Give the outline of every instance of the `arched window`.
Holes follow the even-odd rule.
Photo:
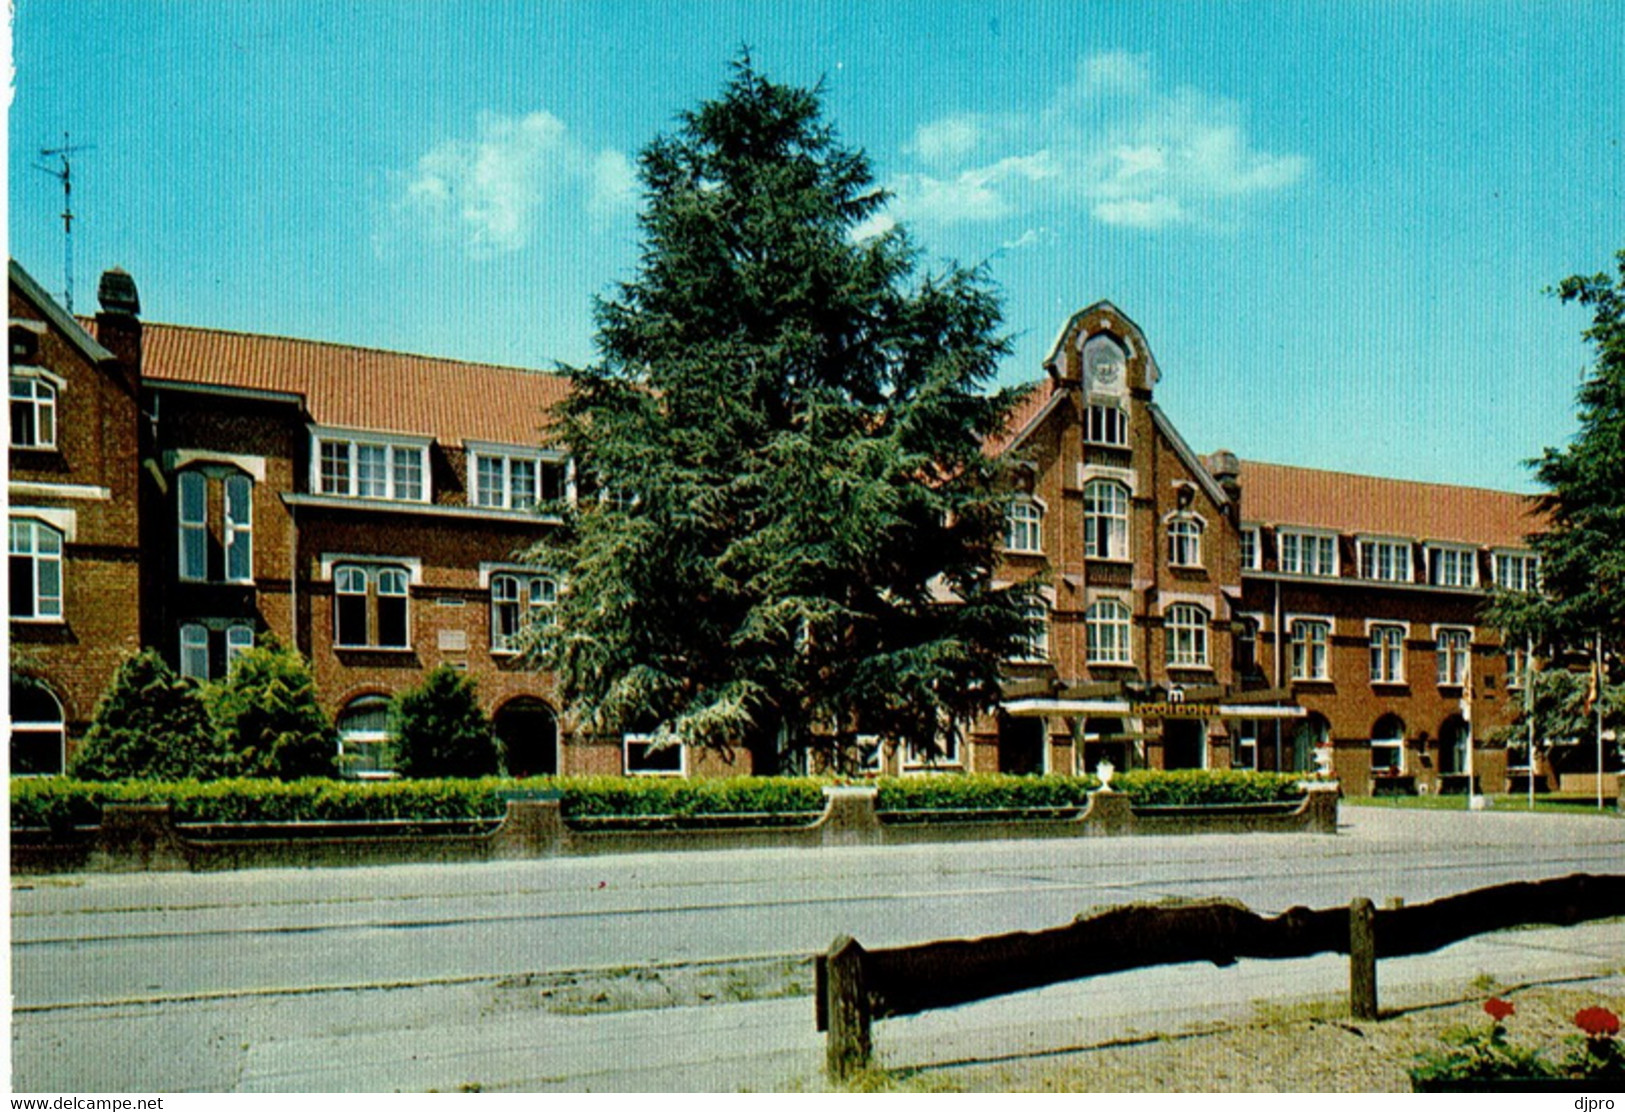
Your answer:
[[[1402,719],[1394,714],[1385,714],[1374,723],[1371,739],[1371,769],[1374,774],[1399,774],[1405,772],[1404,749],[1404,737],[1405,727]]]
[[[1208,662],[1208,615],[1202,608],[1191,604],[1178,604],[1168,608],[1164,618],[1168,667],[1206,666]]]
[[[65,732],[64,717],[60,704],[52,693],[36,681],[13,676],[10,687],[10,769],[13,776],[60,775],[65,769]]]
[[[22,518],[10,520],[10,617],[14,619],[60,619],[63,615],[62,533],[41,521]]]
[[[1096,559],[1123,560],[1128,559],[1128,517],[1129,497],[1127,489],[1121,484],[1113,481],[1097,479],[1085,484],[1084,491],[1085,537],[1085,556]]]
[[[1007,551],[1019,553],[1041,553],[1043,545],[1042,536],[1042,508],[1030,497],[1018,497],[1010,503],[1006,511],[1007,527],[1005,546]]]
[[[1241,617],[1234,620],[1232,625],[1233,641],[1232,653],[1234,668],[1239,674],[1250,674],[1259,671],[1257,652],[1257,645],[1259,626],[1255,618]]]
[[[1291,624],[1291,677],[1295,680],[1325,680],[1328,676],[1328,657],[1330,634],[1329,622],[1313,619],[1294,619]]]
[[[1131,615],[1128,607],[1116,599],[1101,599],[1092,604],[1085,612],[1087,662],[1091,664],[1129,664],[1131,659]]]
[[[355,698],[339,713],[336,724],[339,735],[340,768],[348,775],[366,778],[382,778],[394,775],[394,755],[389,732],[390,700],[377,694]]]
[[[1201,554],[1202,523],[1194,517],[1180,516],[1170,521],[1168,526],[1169,562],[1172,567],[1199,567],[1202,561]]]
[[[523,630],[527,627],[551,621],[553,608],[558,600],[556,582],[547,576],[501,573],[491,577],[491,647],[494,652],[515,652],[521,647]]]

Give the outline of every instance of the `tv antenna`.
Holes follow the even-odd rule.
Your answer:
[[[36,163],[35,167],[57,178],[62,183],[64,196],[64,208],[61,215],[64,227],[64,273],[65,285],[64,298],[67,311],[73,313],[73,276],[72,227],[74,216],[72,209],[72,167],[69,156],[80,151],[94,149],[94,144],[72,145],[68,133],[64,131],[62,146],[55,148],[40,149],[40,157],[60,159],[60,168]]]

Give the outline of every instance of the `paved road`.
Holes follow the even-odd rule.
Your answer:
[[[1356,894],[1418,901],[1501,881],[1625,869],[1625,823],[1618,819],[1501,813],[1410,812],[1348,808],[1340,836],[1280,835],[988,843],[897,848],[644,855],[480,865],[26,879],[13,882],[14,1083],[20,1090],[177,1090],[504,1087],[711,1089],[771,1085],[815,1071],[819,1052],[807,997],[584,1015],[545,1005],[538,984],[606,983],[612,1009],[633,980],[655,980],[678,1001],[703,1001],[687,963],[716,961],[733,976],[740,957],[811,954],[845,932],[872,946],[1054,926],[1091,907],[1176,895],[1236,897],[1260,912],[1345,903]],[[971,1052],[962,1031],[975,1029],[978,1048],[1021,1037],[1032,1015],[1070,1014],[1072,1037],[1188,1019],[1192,966],[1127,974],[883,1025],[904,1058],[943,1061]],[[1345,974],[1338,958],[1228,969],[1210,1007],[1237,1007],[1257,997],[1337,990]],[[1625,960],[1625,929],[1604,924],[1521,946],[1517,961],[1542,978]],[[1487,938],[1426,958],[1384,964],[1385,983],[1428,985],[1458,967],[1506,965],[1509,954]],[[710,993],[713,1001],[761,994],[747,986]],[[619,976],[604,971],[652,965],[666,971]],[[1031,1033],[1041,1044],[1056,1032],[1046,1023]]]

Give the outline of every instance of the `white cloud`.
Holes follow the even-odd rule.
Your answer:
[[[944,118],[928,123],[917,130],[914,137],[904,150],[929,163],[954,162],[972,153],[988,137],[985,118],[977,115],[959,115]]]
[[[1148,56],[1109,51],[1083,60],[1073,81],[1058,89],[1042,110],[1027,118],[961,115],[946,117],[923,125],[905,150],[928,165],[922,172],[901,174],[887,186],[897,195],[892,209],[901,219],[931,223],[985,222],[1066,205],[1082,207],[1102,223],[1152,230],[1178,224],[1221,226],[1249,199],[1291,188],[1310,171],[1305,156],[1258,151],[1248,136],[1241,105],[1191,88],[1159,89]]]
[[[420,157],[412,170],[397,176],[397,192],[392,208],[397,219],[413,231],[456,244],[472,257],[488,257],[522,249],[531,241],[542,207],[553,204],[575,205],[600,218],[630,206],[635,197],[635,173],[624,153],[611,149],[593,152],[571,134],[564,123],[548,111],[538,111],[518,117],[487,112],[478,117],[475,137],[445,140]]]

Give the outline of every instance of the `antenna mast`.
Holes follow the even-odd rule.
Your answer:
[[[64,131],[62,147],[40,150],[41,158],[60,158],[60,169],[35,163],[37,168],[59,179],[62,183],[64,196],[64,208],[61,216],[64,227],[64,271],[65,285],[64,298],[67,311],[73,313],[73,278],[72,223],[74,219],[71,202],[72,184],[72,169],[69,156],[83,150],[94,149],[94,144],[84,145],[72,145],[69,140],[69,134]]]

